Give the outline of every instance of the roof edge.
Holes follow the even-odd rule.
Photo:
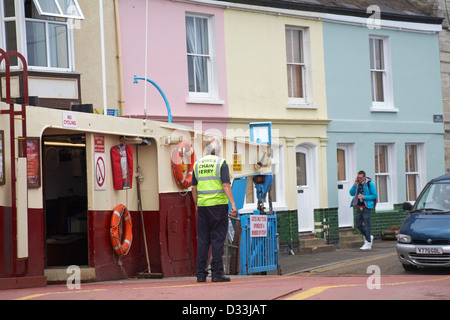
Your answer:
[[[370,18],[372,14],[360,9],[336,7],[314,4],[301,3],[273,0],[214,0],[218,3],[223,2],[243,4],[255,6],[270,7],[275,8],[304,11],[350,16],[362,18]],[[381,20],[386,20],[406,22],[420,23],[437,25],[441,25],[444,19],[445,18],[423,15],[415,15],[385,12],[381,11]]]

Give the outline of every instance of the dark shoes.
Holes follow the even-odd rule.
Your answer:
[[[228,282],[230,281],[230,277],[224,276],[226,275],[222,275],[217,277],[212,277],[212,282]],[[202,282],[206,282],[206,277],[197,277],[197,282],[202,283]]]

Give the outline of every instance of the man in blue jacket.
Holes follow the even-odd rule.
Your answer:
[[[351,206],[355,208],[356,214],[355,221],[356,227],[365,238],[364,245],[359,249],[364,250],[370,250],[372,247],[373,236],[371,234],[371,213],[375,206],[375,201],[377,198],[377,194],[375,185],[370,178],[366,177],[366,173],[363,171],[359,171],[354,184],[349,192],[353,198]]]

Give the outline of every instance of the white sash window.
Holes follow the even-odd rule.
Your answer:
[[[73,22],[74,19],[78,20],[85,19],[77,0],[4,0],[0,2],[3,34],[0,45],[8,51],[17,51],[21,53],[26,57],[30,70],[57,71],[73,71],[74,67],[73,29],[75,24]],[[18,60],[11,56],[11,66],[18,66]]]

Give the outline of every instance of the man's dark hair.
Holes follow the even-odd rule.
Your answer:
[[[365,171],[362,170],[358,172],[358,175],[362,174],[365,178],[366,176],[366,175]]]

